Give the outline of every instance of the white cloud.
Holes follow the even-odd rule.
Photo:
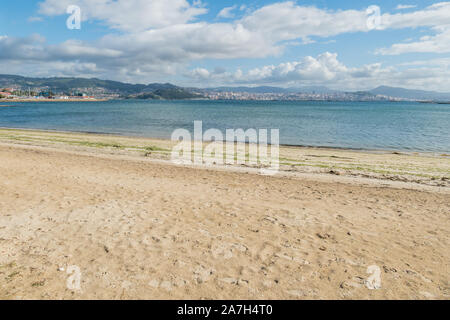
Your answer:
[[[407,62],[402,63],[397,66],[426,66],[445,67],[450,67],[450,57],[446,58],[440,58],[424,60],[418,60]]]
[[[211,74],[207,69],[203,68],[197,68],[188,73],[186,75],[190,77],[200,79],[202,80],[206,80],[210,78]]]
[[[416,5],[406,5],[400,4],[395,8],[398,10],[410,9],[415,8],[418,6]]]
[[[407,68],[397,67],[383,67],[382,63],[369,64],[358,67],[348,67],[338,60],[337,54],[326,52],[315,57],[307,56],[298,61],[282,63],[278,65],[270,65],[252,69],[246,72],[239,69],[234,72],[214,73],[202,68],[198,68],[185,75],[201,84],[213,85],[234,84],[259,85],[302,86],[317,85],[324,85],[334,89],[347,90],[361,90],[370,89],[380,85],[387,85],[414,88],[425,88],[440,91],[448,91],[448,84],[450,80],[450,64],[448,60],[434,62],[426,65],[419,61]]]
[[[377,50],[376,53],[387,55],[397,55],[405,53],[415,52],[428,53],[450,53],[450,26],[447,28],[441,28],[435,29],[439,32],[433,36],[425,36],[421,37],[419,41],[404,43],[393,44],[390,48],[385,48]]]
[[[233,6],[224,8],[218,13],[217,17],[222,18],[233,18],[235,16],[233,12],[237,7],[237,5],[235,5]]]
[[[10,63],[21,62],[27,74],[32,68],[24,67],[33,63],[41,65],[45,62],[95,64],[99,70],[106,70],[101,75],[106,78],[116,78],[132,79],[147,81],[156,75],[173,75],[183,70],[186,65],[193,60],[208,58],[225,59],[251,57],[263,57],[277,54],[279,49],[266,42],[264,38],[245,29],[241,25],[193,23],[185,25],[178,25],[131,34],[119,35],[110,34],[92,43],[71,40],[58,44],[48,44],[45,39],[36,35],[25,38],[18,38],[3,36],[0,40],[0,60],[6,61]],[[13,72],[8,67],[2,72]]]
[[[121,33],[112,33],[94,41],[86,42],[71,40],[62,43],[49,45],[44,38],[37,36],[22,38],[0,38],[0,61],[8,61],[8,65],[23,65],[26,72],[37,69],[28,67],[35,63],[41,65],[47,62],[55,62],[53,70],[58,67],[62,70],[76,70],[75,65],[85,66],[84,70],[98,70],[99,76],[140,81],[152,80],[162,74],[179,74],[184,72],[187,65],[195,60],[207,59],[263,58],[282,54],[286,46],[299,43],[307,44],[316,41],[314,37],[328,38],[332,36],[353,32],[368,32],[366,10],[327,10],[309,6],[301,6],[292,1],[271,4],[252,11],[247,8],[238,8],[246,11],[243,18],[220,23],[201,22],[196,20],[207,11],[201,1],[171,0],[45,0],[39,4],[40,15],[65,15],[68,4],[75,4],[81,6],[83,18],[98,21],[113,29],[119,29]],[[403,42],[377,51],[383,54],[397,54],[409,52],[450,52],[449,26],[450,2],[441,2],[423,9],[405,13],[383,13],[381,29],[392,29],[428,27],[433,33],[414,42]],[[336,70],[337,66],[344,68],[335,57],[326,55],[274,67],[263,67],[249,75],[239,70],[232,74],[236,81],[244,81],[246,77],[253,76],[255,81],[270,81],[270,77],[257,78],[259,73],[270,73],[274,80],[285,72],[288,78],[313,78],[319,81],[338,81],[345,72]],[[353,77],[378,70],[376,64],[353,70]],[[207,70],[210,77],[225,77],[226,73],[218,74]],[[197,70],[198,76],[208,77],[206,70]]]
[[[383,15],[384,28],[406,28],[429,27],[434,31],[434,35],[427,35],[422,37],[417,41],[402,43],[397,43],[388,48],[382,48],[376,51],[376,53],[386,55],[396,55],[413,52],[450,53],[450,2],[441,2],[432,5],[422,10],[412,12],[404,14],[387,15]]]
[[[282,63],[278,65],[269,65],[252,69],[245,73],[239,69],[234,73],[219,73],[221,74],[212,73],[207,70],[202,68],[198,68],[192,71],[189,76],[202,80],[214,80],[228,82],[255,83],[279,83],[283,84],[300,81],[310,81],[325,82],[335,80],[343,74],[351,71],[344,65],[337,60],[337,54],[326,52],[315,58],[311,56],[305,56],[302,60],[298,61]]]
[[[312,36],[327,37],[345,33],[356,32],[366,32],[370,31],[367,25],[367,18],[371,15],[366,14],[366,10],[340,10],[336,11],[319,9],[315,7],[309,7],[299,6],[291,1],[278,3],[262,7],[241,20],[242,24],[250,30],[257,30],[274,39],[281,40],[290,40]],[[435,28],[445,26],[449,24],[450,10],[450,2],[440,2],[432,5],[424,9],[406,13],[399,13],[395,14],[385,13],[381,15],[381,24],[379,29],[395,29],[425,27],[431,27]]]
[[[264,6],[251,14],[243,18],[241,22],[249,30],[261,32],[266,36],[277,41],[286,40],[292,40],[305,37],[317,36],[326,37],[348,32],[369,31],[366,24],[367,16],[365,10],[346,10],[334,11],[319,9],[315,7],[309,7],[299,6],[291,1]]]
[[[352,32],[368,32],[366,10],[325,10],[310,6],[301,6],[292,1],[277,3],[265,6],[247,14],[244,18],[226,23],[191,22],[199,15],[206,12],[201,3],[191,4],[185,0],[119,0],[112,2],[108,0],[46,0],[40,4],[40,13],[49,15],[64,14],[68,2],[80,5],[85,18],[103,21],[113,28],[118,28],[128,32],[120,37],[111,36],[101,40],[102,46],[118,48],[112,41],[126,43],[132,50],[137,47],[159,51],[158,55],[163,56],[162,49],[168,49],[166,57],[185,55],[189,58],[227,58],[246,57],[251,58],[268,56],[281,53],[287,42],[301,39],[303,44],[308,44],[316,41],[310,37],[326,37]],[[450,2],[443,2],[415,12],[392,14],[386,13],[382,15],[382,24],[380,29],[398,28],[414,28],[422,26],[434,28],[435,32],[449,24]],[[237,9],[237,6],[225,8],[221,11],[224,16],[229,16],[231,9]],[[417,50],[415,46],[404,46],[396,51]],[[444,44],[429,47],[438,48],[439,52],[447,52]],[[389,50],[379,51],[387,54]],[[443,39],[439,36],[435,42]],[[149,46],[158,44],[157,48]],[[120,50],[128,51],[127,47]],[[109,38],[111,44],[106,43]]]
[[[191,4],[185,0],[118,0],[114,1],[106,0],[46,0],[39,4],[39,14],[52,16],[65,14],[66,10],[69,5],[76,5],[80,7],[83,19],[91,19],[105,21],[109,26],[113,28],[130,32],[135,32],[155,28],[165,27],[171,25],[188,23],[197,17],[207,12],[200,1]]]
[[[389,13],[383,14],[381,18],[382,22],[382,27],[385,29],[392,28],[396,29],[407,28],[430,27],[442,27],[450,24],[449,18],[450,16],[450,2],[441,2],[432,5],[422,10],[411,11],[407,13],[387,14]]]

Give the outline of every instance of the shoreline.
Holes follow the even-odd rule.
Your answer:
[[[340,147],[336,146],[310,145],[280,144],[279,147],[289,148],[329,150],[336,150],[380,154],[406,154],[408,155],[413,154],[427,156],[437,156],[450,157],[450,150],[446,151],[428,151],[420,150],[398,149],[386,149],[364,148]],[[83,134],[105,136],[113,137],[116,136],[121,138],[140,139],[167,141],[171,141],[170,139],[141,135],[134,135],[127,133],[104,132],[100,131],[86,131],[72,130],[50,129],[39,129],[16,127],[6,127],[0,126],[0,130],[11,130],[18,131],[39,132],[56,133],[67,134]],[[204,143],[208,143],[211,141],[204,141]],[[272,145],[269,142],[268,146]],[[224,139],[223,143],[226,143]],[[248,145],[247,141],[245,144]]]
[[[369,151],[329,148],[280,146],[280,166],[278,175],[308,177],[314,179],[314,177],[336,181],[341,180],[350,183],[382,185],[390,185],[395,184],[401,188],[428,189],[443,192],[450,192],[450,156],[446,154],[424,153],[404,153],[388,151]],[[178,142],[163,139],[138,137],[110,134],[85,133],[44,130],[36,130],[4,129],[0,128],[0,143],[12,145],[49,148],[59,151],[90,154],[96,156],[124,157],[141,161],[161,161],[171,165],[171,150]],[[247,164],[221,165],[210,166],[200,165],[209,169],[217,169],[257,171],[259,167]],[[204,147],[209,144],[205,142]]]

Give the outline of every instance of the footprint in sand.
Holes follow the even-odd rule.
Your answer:
[[[247,251],[247,247],[241,244],[237,243],[232,244],[230,243],[226,243],[215,246],[212,250],[212,253],[213,257],[217,259],[222,258],[227,260],[232,258],[234,256],[233,252],[239,251],[237,252],[245,252]]]
[[[193,271],[193,277],[196,282],[200,284],[208,281],[211,277],[216,271],[216,270],[212,268],[208,268],[200,265],[201,266],[197,266]]]
[[[294,296],[298,298],[304,297],[306,295],[305,292],[304,292],[300,290],[289,290],[287,291],[286,292],[286,293],[292,296]]]
[[[182,279],[175,279],[171,281],[163,280],[164,281],[154,280],[156,279],[149,281],[148,284],[149,286],[156,289],[159,288],[163,289],[167,291],[172,291],[173,288],[176,287],[178,288],[183,287],[189,284],[189,281]]]

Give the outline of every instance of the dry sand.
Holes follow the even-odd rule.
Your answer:
[[[285,148],[280,153],[290,161],[304,161],[302,166],[287,165],[279,175],[272,177],[258,175],[248,168],[207,169],[176,166],[164,161],[170,142],[135,138],[9,130],[0,130],[0,284],[0,298],[5,299],[367,299],[450,299],[450,189],[448,185],[450,161],[447,156],[414,155],[306,148]],[[369,290],[366,285],[368,266],[380,267],[381,289]],[[81,290],[67,288],[68,266],[78,266],[81,272]]]

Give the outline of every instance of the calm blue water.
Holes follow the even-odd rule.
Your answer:
[[[0,127],[40,129],[110,133],[170,139],[172,131],[181,127],[193,131],[193,120],[203,120],[203,129],[216,128],[222,130],[229,128],[280,128],[280,143],[295,145],[320,146],[367,149],[383,149],[440,152],[450,152],[450,105],[443,105],[412,103],[348,102],[270,102],[238,101],[128,101],[91,102],[73,102],[8,103],[17,106],[12,108],[0,108]]]

